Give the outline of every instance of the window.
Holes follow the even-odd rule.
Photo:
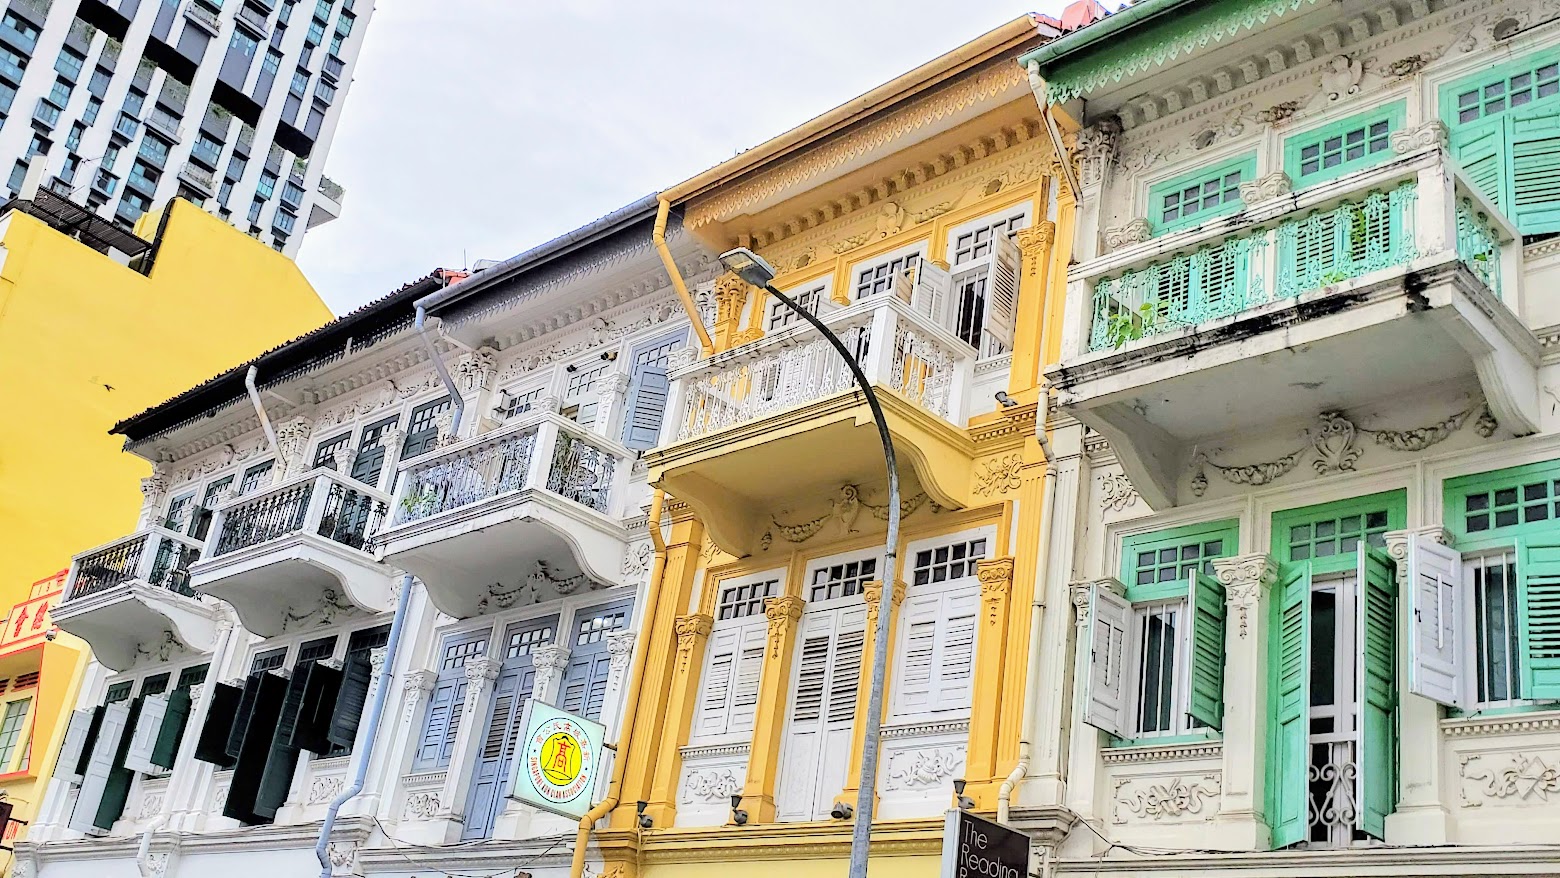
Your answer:
[[[73,84],[79,78],[85,61],[85,57],[71,48],[63,48],[57,58],[54,68],[59,75]]]
[[[1292,560],[1318,559],[1339,556],[1353,557],[1362,543],[1374,548],[1384,548],[1389,516],[1388,508],[1384,507],[1334,518],[1325,518],[1288,527],[1288,557]]]
[[[953,256],[952,265],[956,268],[964,264],[992,256],[996,238],[1003,236],[1009,236],[1028,226],[1028,211],[1020,211],[993,222],[984,222],[965,231],[954,233],[951,249]]]
[[[180,671],[175,689],[192,689],[203,684],[209,671],[209,664],[201,664],[185,668]]]
[[[239,155],[235,154],[230,157],[225,175],[228,179],[236,181],[242,179],[247,166],[247,159]]]
[[[283,57],[281,53],[269,48],[263,59],[261,70],[263,75],[273,77],[279,70],[280,63]]]
[[[295,229],[296,216],[285,210],[280,208],[274,212],[272,219],[273,225],[273,229],[284,234],[289,234]]]
[[[160,673],[148,677],[142,681],[139,694],[143,697],[153,695],[163,694],[167,691],[171,678],[171,673]]]
[[[24,698],[7,702],[3,718],[0,721],[0,771],[9,771],[17,746],[20,741],[31,703],[32,698]]]
[[[283,185],[283,191],[281,199],[283,203],[296,208],[301,204],[304,194],[302,187],[290,181]]]
[[[767,332],[773,332],[791,325],[803,322],[801,317],[794,311],[777,300],[768,303],[765,328]],[[816,315],[820,304],[826,295],[828,283],[824,281],[798,290],[786,291],[788,296],[806,311]]]
[[[257,196],[253,201],[249,209],[247,216],[249,222],[254,223],[258,222],[261,213],[266,203],[264,198]]]
[[[65,142],[66,144],[66,149],[73,152],[79,150],[82,135],[84,134],[87,126],[82,123],[78,122],[73,124]]]
[[[104,96],[111,81],[112,71],[98,66],[92,73],[87,86],[89,93],[96,97],[100,98]]]
[[[73,90],[73,84],[65,79],[56,79],[51,88],[48,100],[56,106],[62,109],[67,105]]]
[[[27,162],[18,160],[13,166],[13,170],[9,176],[7,186],[10,191],[13,195],[20,192],[24,183],[28,167]]]
[[[514,659],[530,656],[536,647],[551,643],[555,637],[553,625],[544,623],[542,624],[515,628],[509,631],[504,646],[504,659]]]
[[[1470,181],[1527,236],[1560,234],[1560,194],[1553,182],[1560,174],[1560,133],[1553,124],[1560,101],[1560,49],[1551,48],[1500,65],[1440,88],[1440,117],[1450,130],[1450,149]]]
[[[780,821],[806,821],[827,819],[835,797],[844,788],[865,643],[866,607],[860,603],[826,608],[809,607],[801,620],[790,690],[791,694],[785,731],[776,808]]]
[[[20,17],[8,10],[0,20],[0,25],[10,32],[16,34],[25,45],[17,47],[30,53],[35,45],[40,32],[38,28]]]
[[[222,144],[203,132],[197,135],[197,137],[192,149],[191,156],[213,168],[217,165],[222,149]]]
[[[543,396],[544,388],[537,387],[528,391],[520,392],[504,390],[501,394],[501,402],[495,409],[495,414],[506,420],[531,411],[534,404]]]
[[[630,353],[629,391],[623,425],[622,441],[628,447],[641,450],[649,449],[658,443],[670,389],[669,372],[673,353],[686,344],[686,331],[678,331],[636,344]]]
[[[95,124],[102,106],[102,100],[97,97],[90,97],[87,102],[83,112],[82,121],[89,126]]]
[[[893,290],[896,284],[909,279],[915,272],[922,259],[921,251],[917,251],[891,256],[873,264],[857,268],[854,273],[855,281],[855,299],[859,301],[868,297]]]
[[[444,641],[438,660],[437,676],[424,718],[424,730],[414,757],[415,770],[430,770],[448,766],[451,760],[460,722],[466,687],[463,669],[470,660],[486,656],[489,641],[487,630],[448,636]]]
[[[138,151],[138,155],[149,160],[159,167],[165,164],[168,158],[171,147],[169,143],[148,133],[142,140]]]
[[[135,681],[123,680],[109,685],[106,691],[104,703],[111,704],[130,699]]]
[[[127,183],[145,195],[150,195],[155,193],[160,174],[155,169],[143,162],[138,160],[132,165],[132,169],[127,177]]]
[[[262,488],[270,481],[270,477],[274,467],[274,461],[268,461],[252,466],[245,470],[239,488],[239,495],[247,495]]]
[[[252,660],[250,673],[252,674],[281,668],[285,666],[287,650],[285,647],[279,647],[257,653]]]
[[[401,451],[401,459],[406,460],[428,452],[437,447],[439,438],[439,421],[441,416],[451,409],[451,400],[448,397],[420,405],[413,409],[409,419],[407,431]]]
[[[589,363],[577,365],[567,380],[561,415],[587,427],[593,426],[598,405],[598,398],[594,391],[597,380],[606,375],[611,365],[597,360],[595,366]]]
[[[11,49],[0,45],[0,75],[15,85],[20,85],[25,72],[28,58]]]
[[[303,69],[296,69],[290,82],[289,91],[295,95],[301,97],[306,93],[308,84],[310,77],[310,71]]]
[[[1473,605],[1473,641],[1475,649],[1473,702],[1480,708],[1501,707],[1519,703],[1522,695],[1520,670],[1524,660],[1520,636],[1520,601],[1516,555],[1512,552],[1494,552],[1473,556],[1468,563]]]
[[[310,21],[305,40],[305,45],[309,48],[317,47],[323,41],[324,27],[322,23],[316,19]]]
[[[763,614],[766,600],[777,595],[780,582],[779,578],[760,577],[755,579],[736,580],[722,583],[717,604],[716,621],[734,620]]]
[[[1465,82],[1454,88],[1458,124],[1466,124],[1499,115],[1541,99],[1560,95],[1560,62],[1539,60],[1520,63],[1514,70],[1507,68],[1488,77],[1482,84]]]
[[[1156,232],[1160,234],[1202,223],[1211,218],[1239,210],[1242,205],[1239,192],[1240,183],[1252,179],[1256,170],[1256,159],[1253,154],[1209,168],[1204,168],[1154,186],[1149,191],[1150,216]]]
[[[267,170],[262,173],[257,184],[256,191],[257,200],[263,200],[271,198],[274,193],[276,183],[278,182],[278,178],[276,174]]]
[[[322,442],[316,448],[312,468],[323,468],[334,469],[336,453],[349,447],[352,433],[349,431]]]
[[[1405,104],[1400,101],[1386,107],[1353,116],[1287,139],[1284,146],[1285,170],[1298,187],[1304,187],[1373,165],[1392,156],[1388,135],[1402,127],[1405,116]]]
[[[350,477],[367,485],[377,485],[384,466],[386,453],[384,442],[387,433],[397,425],[399,417],[391,417],[366,426],[361,432],[357,455],[354,459]]]
[[[961,718],[968,715],[973,699],[976,625],[981,593],[975,563],[987,556],[991,535],[990,530],[922,540],[911,544],[906,552],[910,574],[904,604],[900,612],[894,649],[894,679],[890,702],[890,722],[901,723],[938,718]]]
[[[875,579],[877,558],[870,557],[815,567],[810,573],[808,598],[810,602],[833,600],[860,594],[867,582]]]
[[[27,154],[30,157],[36,155],[46,155],[52,148],[52,142],[46,137],[38,133],[34,133],[29,143]]]
[[[760,679],[767,642],[767,621],[764,615],[764,602],[779,593],[785,572],[779,570],[720,581],[717,587],[716,620],[709,639],[697,710],[690,739],[707,744],[727,736],[740,736],[751,732],[755,722]]]

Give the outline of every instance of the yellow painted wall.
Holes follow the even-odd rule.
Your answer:
[[[0,219],[0,593],[0,607],[25,597],[25,585],[68,565],[73,554],[131,532],[140,506],[139,479],[151,473],[147,463],[121,452],[122,440],[107,433],[115,422],[165,400],[273,346],[326,322],[332,315],[292,261],[187,202],[175,200],[151,276],[144,276],[18,212]],[[154,216],[141,226],[148,234],[156,228]]]
[[[734,874],[747,878],[836,878],[847,874],[849,862],[846,858],[796,859],[744,860],[740,862],[706,862],[648,865],[640,867],[639,878],[731,878]],[[940,857],[936,855],[887,856],[869,859],[869,874],[889,876],[893,878],[937,878],[940,874]]]

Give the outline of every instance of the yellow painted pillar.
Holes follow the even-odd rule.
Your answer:
[[[760,824],[774,822],[776,815],[775,795],[779,756],[783,745],[783,730],[795,643],[804,604],[803,599],[795,594],[765,600],[765,612],[768,626],[766,655],[763,663],[748,767],[743,790],[742,807],[749,812],[751,822]]]
[[[640,800],[648,801],[653,788],[655,768],[666,732],[664,720],[672,694],[677,642],[675,611],[689,605],[703,534],[703,526],[690,514],[685,513],[673,519],[659,593],[660,605],[649,630],[643,632],[646,646],[645,667],[633,737],[627,744],[627,753],[618,756],[626,759],[619,805],[611,815],[611,827],[618,828],[635,828],[635,803]]]
[[[714,622],[710,615],[700,613],[680,616],[674,620],[676,648],[670,692],[663,721],[659,746],[646,813],[652,817],[656,826],[671,826],[675,815],[677,786],[681,768],[681,747],[688,738],[694,711],[698,702],[705,648]]]
[[[975,800],[981,809],[995,808],[996,790],[1002,779],[997,763],[1001,709],[1005,698],[1022,698],[1022,686],[1014,687],[1012,693],[1004,690],[1011,681],[1004,669],[1010,623],[1009,608],[1015,564],[1012,556],[979,561],[976,567],[981,589],[981,604],[974,671],[972,709],[966,756],[966,795]]]
[[[846,774],[846,787],[836,799],[853,805],[857,801],[865,738],[873,656],[883,589],[882,581],[871,581],[865,584],[863,597],[867,610],[866,628],[857,691],[850,758]],[[883,713],[886,718],[889,708],[887,693],[892,692],[893,648],[897,632],[898,610],[905,597],[907,585],[902,581],[896,581],[892,590],[888,635],[889,639],[889,650],[885,672]],[[878,797],[874,792],[874,813]]]
[[[716,279],[714,291],[716,310],[714,341],[717,353],[728,350],[737,343],[743,312],[749,297],[750,285],[733,273],[727,272]]]
[[[1022,256],[1020,291],[1008,390],[1010,395],[1021,402],[1028,402],[1039,381],[1039,372],[1043,363],[1042,332],[1047,322],[1050,256],[1055,239],[1056,225],[1049,221],[1042,221],[1017,233],[1017,240]]]
[[[1018,759],[1018,742],[1022,733],[1025,688],[1035,684],[1027,679],[1032,604],[1040,573],[1037,569],[1040,543],[1049,524],[1041,519],[1045,479],[1045,462],[1036,437],[1025,438],[1019,474],[1017,535],[1011,584],[1007,604],[1007,633],[1002,665],[1004,696],[1000,703],[996,772],[999,782],[1012,768]]]

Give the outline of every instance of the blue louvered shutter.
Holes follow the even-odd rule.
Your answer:
[[[535,670],[527,665],[504,670],[495,682],[487,724],[482,740],[477,767],[472,778],[472,786],[462,834],[462,842],[490,837],[495,818],[502,809],[519,722],[534,685]]]
[[[1360,806],[1358,810],[1359,828],[1377,839],[1384,838],[1386,817],[1395,807],[1397,792],[1397,746],[1395,718],[1397,699],[1396,672],[1396,580],[1393,562],[1379,551],[1362,544],[1359,548],[1358,575],[1360,598],[1357,602],[1357,676],[1362,690],[1359,771]]]
[[[610,668],[610,656],[603,652],[572,657],[566,669],[562,685],[561,709],[593,720],[599,720],[604,702]]]
[[[456,714],[460,706],[459,698],[463,684],[463,672],[459,669],[453,674],[441,674],[430,696],[425,716],[423,732],[414,759],[414,771],[430,770],[448,765],[450,754],[448,742],[453,741],[453,728],[458,721]]]
[[[1189,576],[1190,617],[1191,622],[1188,713],[1192,719],[1209,728],[1222,729],[1226,607],[1224,587],[1215,579],[1200,571],[1193,571]]]
[[[657,445],[670,389],[669,373],[665,366],[646,365],[636,368],[631,387],[625,426],[624,444],[630,448],[647,449]]]
[[[1270,739],[1267,761],[1267,812],[1274,849],[1283,848],[1306,840],[1308,821],[1309,718],[1310,706],[1309,679],[1310,670],[1311,574],[1309,562],[1293,562],[1282,567],[1274,592],[1274,626],[1272,630],[1268,715]]]
[[[1523,691],[1526,697],[1537,700],[1560,700],[1560,541],[1546,540],[1525,539],[1519,542],[1518,567],[1518,621]]]

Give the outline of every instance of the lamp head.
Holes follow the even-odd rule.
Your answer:
[[[645,812],[648,805],[648,801],[636,801],[636,808],[637,822],[641,829],[648,829],[653,827],[654,823],[653,818]]]
[[[761,257],[746,248],[736,248],[720,255],[719,261],[725,269],[737,275],[752,286],[765,287],[773,280],[777,273],[775,269]]]
[[[730,795],[732,819],[733,824],[740,826],[744,825],[748,822],[749,818],[748,812],[740,808],[741,801],[743,797],[740,793]]]
[[[962,796],[965,790],[967,782],[964,778],[953,779],[952,783],[953,789],[956,795]]]
[[[841,820],[848,819],[853,816],[854,810],[850,804],[843,802],[836,802],[831,810],[831,815],[834,819]]]

